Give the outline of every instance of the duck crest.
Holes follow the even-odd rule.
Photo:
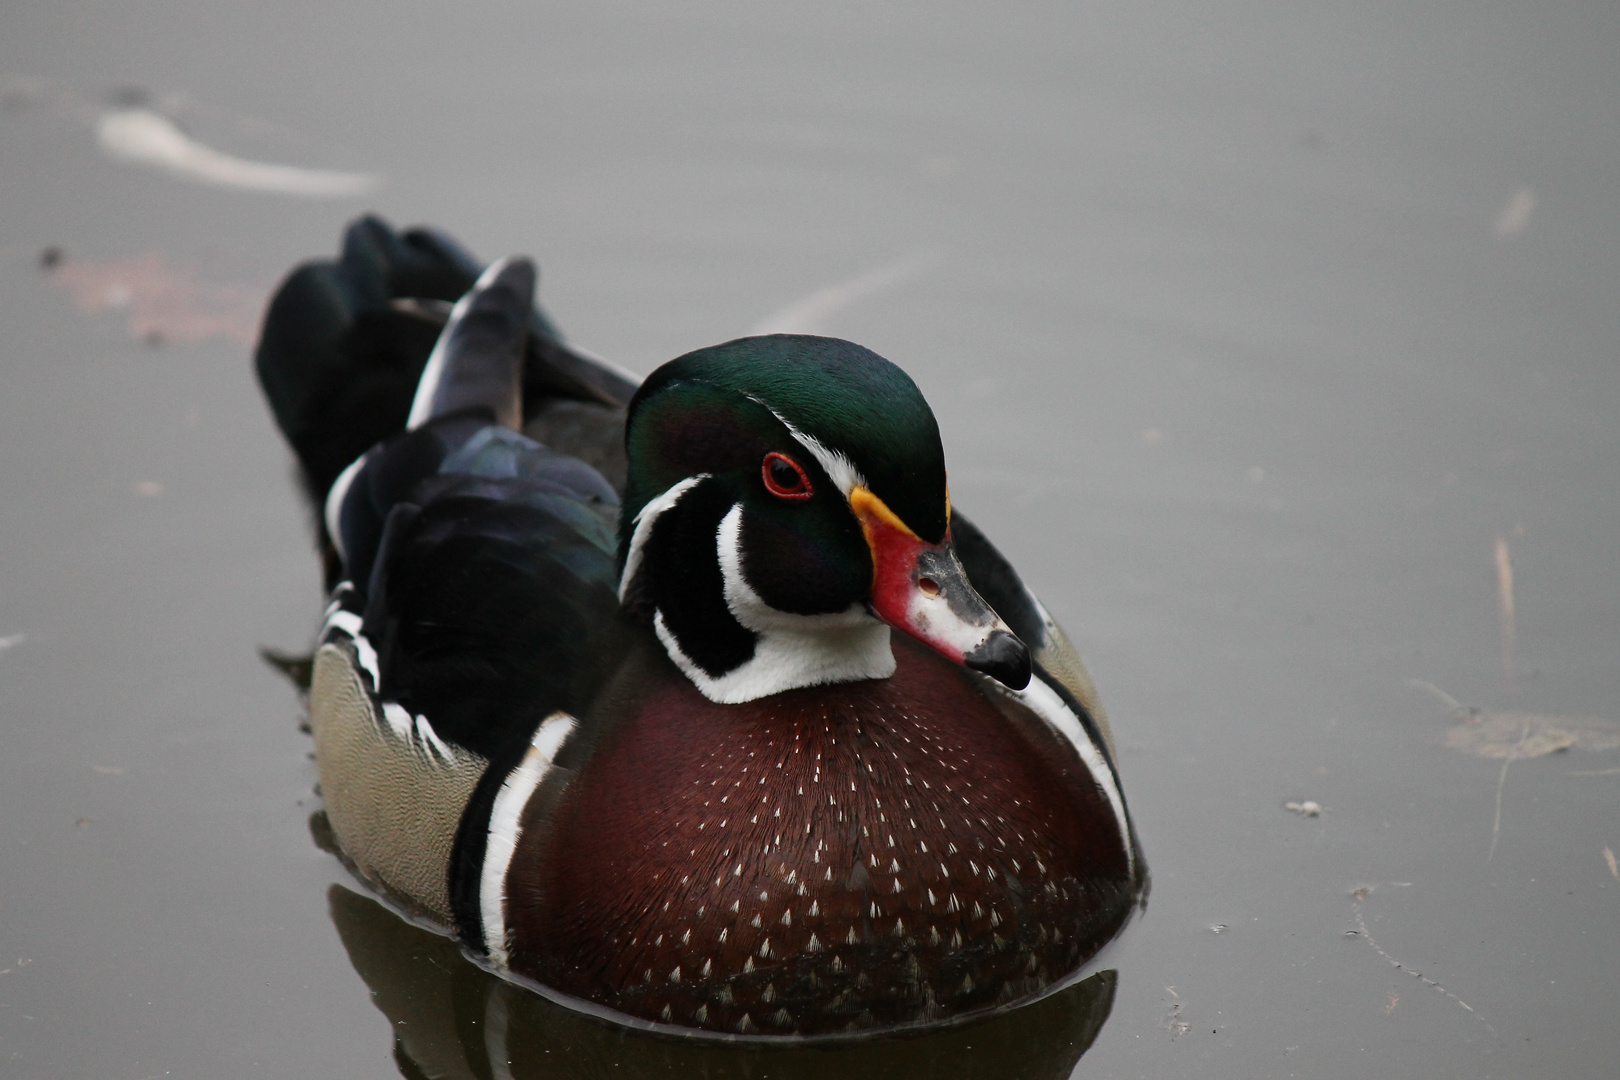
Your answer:
[[[322,513],[316,525],[333,594],[315,661],[310,707],[323,798],[338,846],[359,874],[414,915],[443,926],[501,977],[629,1022],[737,1037],[819,1036],[947,1023],[1032,999],[1074,980],[1130,917],[1147,881],[1113,764],[1105,715],[1069,641],[981,531],[951,509],[937,424],[915,384],[893,364],[849,342],[790,335],[742,339],[672,360],[640,383],[568,345],[533,303],[533,265],[508,259],[485,269],[444,235],[365,219],[351,227],[341,260],[297,269],[272,301],[257,358],[261,380]]]

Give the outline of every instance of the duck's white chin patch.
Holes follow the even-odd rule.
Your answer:
[[[654,628],[669,655],[705,697],[720,704],[738,704],[795,688],[891,677],[897,667],[890,644],[890,628],[882,623],[796,632],[781,629],[761,633],[753,658],[733,670],[714,678],[690,660],[665,625],[661,611],[655,615]],[[808,622],[818,618],[843,618],[839,616],[797,616]]]
[[[794,688],[891,677],[897,669],[890,642],[890,628],[857,603],[843,612],[811,615],[792,614],[769,607],[747,581],[742,568],[741,532],[743,509],[739,503],[721,521],[715,536],[727,607],[742,626],[759,636],[752,659],[717,677],[709,674],[691,660],[664,622],[662,612],[655,613],[654,629],[670,656],[706,697],[718,703],[742,703]]]

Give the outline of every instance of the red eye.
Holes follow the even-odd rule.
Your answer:
[[[803,500],[812,497],[813,489],[808,476],[803,468],[790,457],[776,452],[771,452],[765,456],[762,467],[762,475],[766,488],[773,494],[781,498],[793,500]]]

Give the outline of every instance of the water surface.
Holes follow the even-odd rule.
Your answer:
[[[1497,722],[1499,757],[1452,733],[1452,709],[1415,679],[1491,714],[1620,721],[1620,26],[1611,4],[17,4],[0,16],[0,1073],[19,1077],[397,1077],[396,1040],[461,1058],[468,1075],[493,1076],[487,1017],[532,1015],[509,1044],[524,1075],[794,1074],[794,1057],[742,1059],[544,1014],[458,969],[454,951],[378,910],[310,838],[318,802],[293,690],[256,655],[307,646],[320,608],[318,574],[288,460],[252,382],[240,316],[295,260],[331,251],[350,216],[376,208],[395,221],[439,224],[484,254],[536,255],[544,300],[573,340],[639,371],[774,317],[875,347],[912,372],[941,417],[955,499],[993,534],[1087,655],[1113,719],[1128,796],[1155,877],[1147,914],[1104,957],[1088,989],[933,1045],[882,1043],[827,1067],[940,1074],[1098,1077],[1613,1076],[1620,1049],[1620,752],[1575,741],[1532,757],[1531,721]],[[305,199],[225,189],[107,157],[94,137],[104,110],[140,99],[234,159],[382,177],[366,199]]]

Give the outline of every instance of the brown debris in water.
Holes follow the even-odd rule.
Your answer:
[[[40,264],[49,282],[71,293],[78,308],[84,314],[125,312],[131,336],[157,347],[167,343],[195,343],[218,337],[247,347],[255,342],[268,291],[257,287],[215,280],[196,265],[171,266],[161,252],[99,262],[68,259],[58,248],[49,248],[41,255]]]
[[[1620,880],[1620,863],[1618,863],[1614,851],[1606,845],[1603,850],[1604,857],[1609,871],[1616,880]]]
[[[1467,712],[1456,717],[1442,738],[1442,745],[1463,753],[1496,760],[1527,759],[1567,750],[1602,751],[1620,749],[1620,724],[1605,719],[1515,712]]]
[[[1620,724],[1605,719],[1530,713],[1485,711],[1463,704],[1431,683],[1409,678],[1408,685],[1430,692],[1451,708],[1452,725],[1441,738],[1442,745],[1459,752],[1503,762],[1497,780],[1491,844],[1486,862],[1492,861],[1500,836],[1502,796],[1511,762],[1574,749],[1597,752],[1620,749]],[[1613,770],[1600,770],[1592,775],[1605,774]]]
[[[1434,695],[1451,710],[1451,725],[1440,739],[1442,745],[1462,753],[1495,760],[1516,760],[1540,757],[1552,753],[1569,750],[1597,752],[1620,749],[1620,723],[1607,719],[1534,713],[1488,711],[1465,705],[1429,682],[1409,678],[1408,685]]]

